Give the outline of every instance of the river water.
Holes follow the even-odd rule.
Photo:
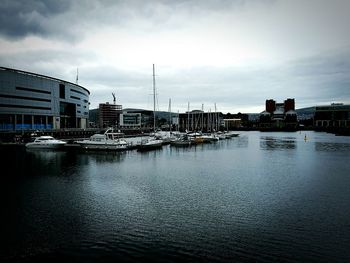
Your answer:
[[[239,137],[189,148],[177,148],[165,146],[160,150],[145,152],[130,151],[121,153],[66,151],[41,151],[15,147],[1,147],[1,240],[0,261],[37,262],[49,262],[53,260],[84,262],[106,261],[111,262],[118,260],[138,262],[148,260],[154,262],[190,261],[213,262],[269,262],[273,261],[292,262],[350,262],[350,137],[337,137],[332,134],[311,132],[292,133],[242,132]]]

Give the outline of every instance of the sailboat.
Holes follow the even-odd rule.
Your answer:
[[[146,139],[142,139],[140,145],[139,144],[138,149],[139,151],[143,151],[161,148],[163,144],[163,140],[155,138],[156,137],[150,137]],[[153,120],[154,118],[153,125],[153,130],[155,134],[156,128],[156,101],[155,82],[155,66],[153,63],[153,105],[154,103],[153,112]]]

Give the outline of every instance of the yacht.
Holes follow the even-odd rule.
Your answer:
[[[183,135],[185,136],[182,136],[177,139],[170,142],[170,145],[173,146],[182,147],[187,146],[191,146],[189,145],[194,144],[187,135]]]
[[[115,133],[109,131],[108,129],[104,134],[95,134],[91,136],[88,140],[76,141],[76,143],[80,145],[83,149],[90,150],[113,150],[118,151],[127,150],[129,145],[125,139],[121,138],[115,138],[114,135]]]
[[[156,138],[148,138],[150,139],[145,139],[141,140],[141,142],[137,147],[138,151],[144,151],[151,150],[159,148],[162,148],[163,142],[163,140],[160,140]]]
[[[26,144],[26,148],[30,148],[35,149],[33,148],[48,149],[55,149],[62,148],[66,143],[65,141],[59,140],[56,139],[51,136],[42,136],[35,138],[35,140]]]

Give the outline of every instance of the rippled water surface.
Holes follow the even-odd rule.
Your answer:
[[[127,260],[136,262],[147,260],[162,262],[184,261],[303,262],[350,262],[350,137],[338,137],[331,134],[310,132],[278,133],[242,132],[239,137],[189,148],[174,148],[166,145],[160,150],[142,153],[135,151],[120,153],[65,151],[31,151],[16,147],[1,147],[1,192],[2,196],[1,250],[1,260],[18,261],[48,262],[54,259],[85,262]]]

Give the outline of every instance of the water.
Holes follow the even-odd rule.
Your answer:
[[[337,137],[331,134],[310,132],[278,133],[242,132],[239,137],[189,148],[173,148],[167,145],[161,150],[142,153],[135,151],[120,153],[87,153],[76,151],[41,151],[10,147],[1,147],[1,192],[2,196],[1,250],[1,261],[38,262],[73,260],[77,262],[114,261],[119,260],[137,262],[147,260],[156,262],[191,261],[223,262],[269,262],[273,261],[294,262],[350,262],[350,137]]]

